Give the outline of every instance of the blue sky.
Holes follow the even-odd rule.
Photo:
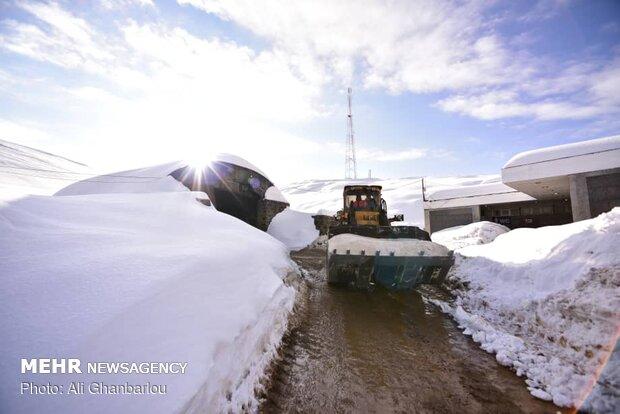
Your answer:
[[[496,173],[511,156],[519,151],[620,133],[620,1],[547,0],[510,2],[456,1],[307,1],[181,0],[177,1],[104,0],[97,1],[5,1],[0,3],[0,137],[64,155],[103,170],[125,169],[182,158],[199,161],[218,151],[232,152],[251,160],[279,183],[310,178],[338,178],[344,175],[344,141],[346,134],[346,87],[352,85],[359,174],[386,177]]]

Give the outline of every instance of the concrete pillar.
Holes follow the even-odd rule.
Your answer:
[[[570,196],[573,220],[574,222],[592,218],[591,215],[589,201],[589,196],[586,177],[583,173],[569,176],[570,192]]]
[[[431,234],[430,219],[430,211],[426,209],[424,209],[424,223],[425,231]]]
[[[472,222],[479,222],[481,219],[481,208],[478,204],[478,206],[473,206],[472,209]]]

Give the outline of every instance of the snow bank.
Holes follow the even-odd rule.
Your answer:
[[[311,214],[297,211],[287,208],[275,216],[272,220],[267,231],[271,235],[282,242],[291,250],[299,250],[309,245],[319,236],[319,232],[316,228]]]
[[[89,169],[85,165],[63,157],[0,139],[0,201],[15,199],[29,194],[46,195],[52,194],[56,191],[72,182],[88,176]]]
[[[281,337],[294,302],[295,290],[282,282],[293,266],[283,245],[265,233],[195,201],[201,194],[182,192],[143,194],[106,194],[58,197],[31,196],[0,205],[0,350],[0,411],[19,413],[44,412],[168,412],[191,411],[216,412],[240,411],[242,406],[255,405],[254,390]],[[51,357],[80,358],[83,364],[96,361],[115,362],[188,362],[186,374],[82,374],[20,375],[20,358]],[[33,396],[18,394],[21,381],[62,384],[67,389],[70,381],[102,381],[108,384],[163,384],[167,386],[167,395],[91,395]]]
[[[428,256],[446,256],[450,253],[446,247],[429,241],[412,239],[380,239],[349,234],[340,234],[330,238],[328,244],[329,253],[332,253],[335,249],[337,254],[346,254],[346,250],[350,250],[350,254],[359,254],[364,250],[366,255],[374,255],[377,250],[381,256],[386,256],[393,252],[395,256],[417,256],[421,255]]]
[[[351,184],[366,184],[381,185],[383,189],[382,193],[388,205],[388,211],[389,215],[404,214],[406,220],[401,224],[424,227],[424,220],[421,179],[419,176],[409,178],[387,179],[347,180],[308,180],[290,184],[282,189],[283,194],[290,203],[292,209],[313,214],[320,212],[327,215],[333,215],[344,206],[342,197],[344,186]],[[431,196],[436,191],[457,187],[464,187],[482,184],[499,182],[499,175],[479,175],[475,176],[449,177],[428,177],[424,179],[427,196]]]
[[[579,406],[596,382],[598,373],[614,348],[620,327],[620,207],[593,219],[566,225],[531,229],[518,229],[502,235],[490,244],[464,247],[458,252],[455,265],[448,276],[457,298],[452,305],[439,303],[484,350],[495,353],[500,363],[514,368],[519,376],[524,376],[532,394],[540,398],[551,400],[558,406]],[[620,363],[606,367],[587,403],[589,408],[596,407],[596,412],[611,412],[620,405],[619,393]]]
[[[459,249],[471,245],[477,245],[491,243],[496,237],[509,231],[508,228],[500,224],[486,221],[483,221],[461,226],[452,227],[433,233],[431,236],[432,241],[442,244],[452,250]]]

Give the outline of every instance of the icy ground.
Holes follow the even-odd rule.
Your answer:
[[[0,374],[0,412],[225,412],[257,407],[256,391],[285,329],[295,296],[295,289],[286,282],[295,270],[285,246],[269,235],[197,201],[207,194],[191,192],[172,178],[155,174],[172,167],[168,165],[133,171],[130,175],[150,178],[130,181],[95,178],[60,192],[66,196],[25,196],[0,203],[0,276],[3,287],[0,291]],[[20,357],[54,357],[79,358],[84,362],[161,362],[165,361],[188,362],[187,373],[175,375],[98,375],[92,374],[20,375]],[[168,395],[128,396],[20,396],[17,391],[21,381],[64,384],[74,381],[103,381],[109,384],[166,384]]]
[[[553,401],[558,406],[573,406],[594,412],[614,412],[620,405],[620,366],[616,352],[608,365],[604,366],[616,344],[620,323],[620,207],[593,219],[561,226],[553,226],[536,229],[518,229],[500,235],[490,244],[472,245],[457,250],[456,263],[449,275],[449,283],[456,297],[454,303],[436,302],[445,311],[452,315],[467,334],[485,350],[496,354],[498,362],[516,370],[517,375],[524,377],[533,396]],[[604,365],[603,375],[597,377]]]
[[[382,193],[387,203],[389,215],[404,214],[405,220],[404,225],[414,225],[423,228],[424,224],[421,178],[417,177],[390,179],[331,180],[308,180],[290,184],[280,190],[289,202],[292,209],[313,214],[321,213],[330,215],[334,214],[343,207],[342,191],[344,186],[348,184],[371,184],[384,186]],[[447,189],[489,183],[496,183],[500,181],[499,175],[480,175],[476,176],[448,177],[425,177],[426,196],[431,198],[434,192]]]

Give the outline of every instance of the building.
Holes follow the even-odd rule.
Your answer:
[[[529,227],[564,224],[594,217],[620,205],[620,136],[599,139],[539,149],[520,153],[511,158],[502,169],[501,182],[469,186],[436,192],[424,202],[425,228],[430,232],[483,220],[501,223],[510,228]]]
[[[176,169],[169,174],[191,190],[205,192],[209,197],[209,201],[217,210],[236,217],[257,228],[266,231],[273,217],[289,206],[288,202],[262,171],[242,158],[228,154],[219,154],[203,166],[198,168],[188,165]]]

